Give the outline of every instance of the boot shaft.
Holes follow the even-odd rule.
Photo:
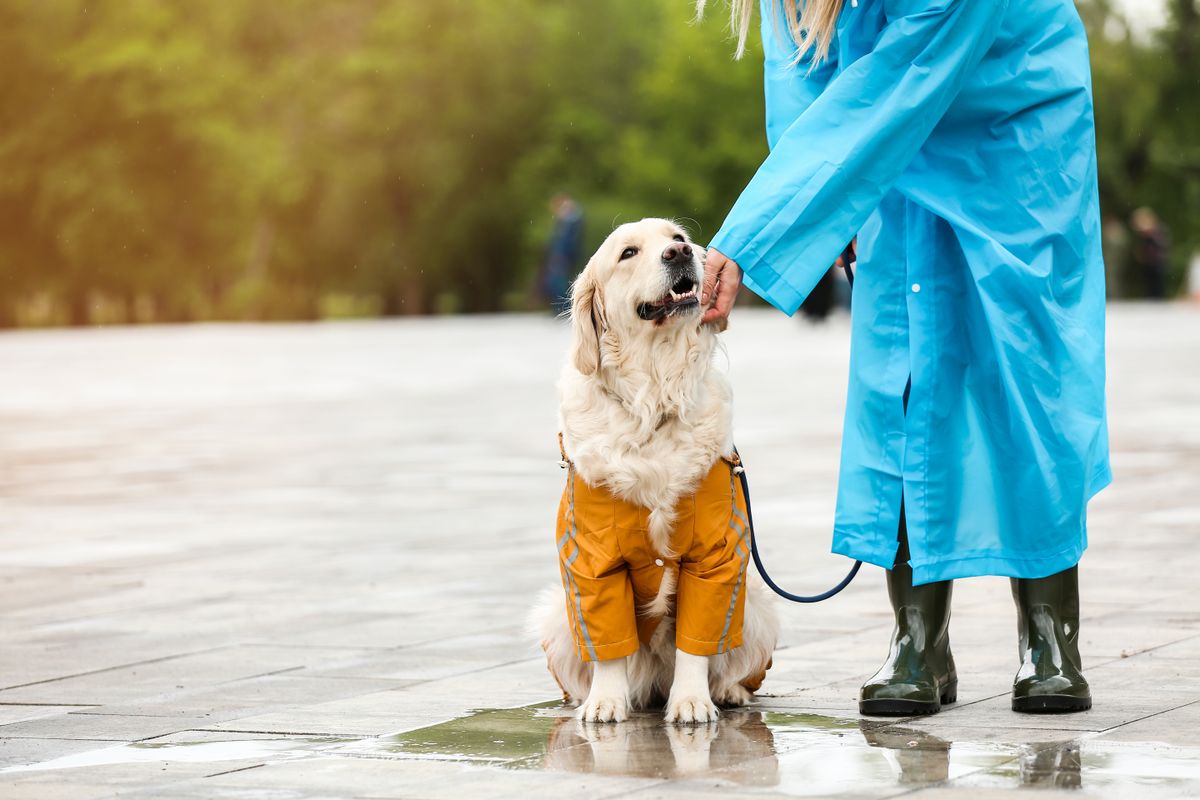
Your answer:
[[[1024,661],[1028,656],[1040,659],[1044,654],[1056,661],[1067,659],[1079,670],[1080,664],[1078,646],[1080,607],[1078,583],[1078,565],[1059,573],[1039,579],[1011,579],[1011,588],[1018,615],[1019,650]]]
[[[946,581],[914,586],[912,582],[912,569],[905,563],[885,572],[889,598],[895,617],[897,628],[904,632],[918,623],[923,626],[931,643],[940,642],[948,636],[953,583]]]
[[[1082,673],[1082,662],[1078,644],[1080,611],[1078,583],[1078,566],[1040,579],[1012,579],[1011,586],[1018,614],[1018,630],[1020,665],[1014,682],[1013,710],[1025,712],[1048,712],[1081,711],[1091,707],[1090,689]]]

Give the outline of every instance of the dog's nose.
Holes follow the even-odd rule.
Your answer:
[[[661,256],[663,263],[672,264],[691,259],[693,254],[692,248],[686,243],[675,243],[666,247]]]

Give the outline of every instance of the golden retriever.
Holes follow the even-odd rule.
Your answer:
[[[619,226],[598,249],[572,287],[570,352],[560,380],[560,428],[565,449],[579,478],[649,512],[647,539],[654,552],[669,555],[677,502],[691,494],[719,460],[733,456],[731,390],[726,377],[712,363],[719,330],[701,322],[700,294],[704,250],[688,240],[687,231],[668,219],[647,219]],[[624,721],[630,712],[664,700],[667,722],[705,723],[717,720],[717,705],[738,706],[751,700],[751,691],[742,684],[767,669],[779,634],[776,613],[752,568],[747,568],[742,645],[714,656],[695,656],[675,648],[675,577],[668,568],[654,601],[638,609],[638,614],[662,618],[651,639],[629,657],[585,662],[574,642],[563,586],[544,591],[531,616],[531,626],[547,654],[549,668],[584,722]]]

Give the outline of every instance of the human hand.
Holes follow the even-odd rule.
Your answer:
[[[857,256],[857,237],[855,237],[844,251],[835,261],[834,267],[845,269],[847,265],[846,257],[848,252],[850,257],[850,261],[855,261]]]
[[[702,288],[701,303],[706,309],[702,318],[702,323],[715,323],[722,330],[727,326],[729,314],[732,308],[741,284],[742,268],[715,249],[709,248],[706,255]]]

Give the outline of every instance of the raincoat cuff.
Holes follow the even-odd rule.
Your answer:
[[[586,643],[577,643],[580,656],[583,661],[607,661],[630,656],[637,652],[640,646],[640,639],[636,635],[618,642],[593,645],[595,656],[594,660],[590,655]]]
[[[805,295],[797,291],[778,273],[750,246],[740,246],[722,231],[718,233],[708,247],[715,249],[737,264],[743,270],[742,283],[758,296],[789,316],[793,315],[805,299]]]
[[[719,641],[714,642],[706,641],[676,633],[676,646],[685,653],[696,656],[711,656],[726,652],[743,644],[742,634],[739,632],[731,636],[723,642]]]

